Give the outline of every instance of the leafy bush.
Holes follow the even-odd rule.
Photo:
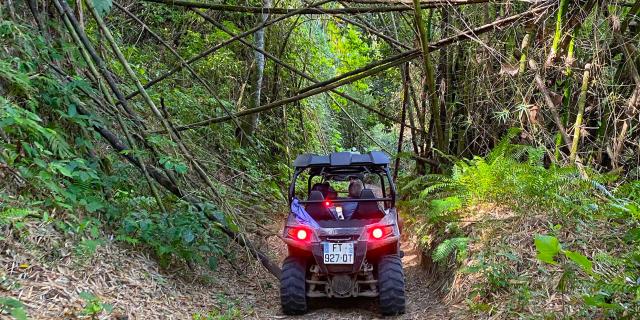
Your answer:
[[[77,241],[76,252],[77,257],[92,256],[104,241],[103,233],[114,232],[117,239],[131,244],[153,249],[164,266],[176,259],[204,263],[215,269],[218,258],[226,244],[217,224],[212,224],[206,215],[214,216],[231,230],[238,230],[231,220],[210,204],[204,205],[204,210],[197,209],[181,200],[169,197],[162,199],[170,210],[165,214],[160,212],[154,198],[147,197],[149,190],[138,185],[137,173],[115,156],[104,152],[108,148],[101,144],[102,139],[94,132],[93,126],[103,126],[101,119],[79,114],[77,102],[94,90],[90,84],[77,76],[62,82],[54,73],[38,68],[48,62],[62,57],[56,50],[57,46],[48,45],[36,32],[13,21],[0,21],[0,38],[13,49],[11,57],[0,61],[0,174],[5,174],[12,179],[0,179],[0,188],[11,191],[12,201],[0,201],[0,224],[20,228],[27,219],[34,217],[53,224],[57,230]],[[186,163],[174,156],[160,155],[156,159],[144,152],[138,152],[137,156],[148,163],[155,163],[178,174],[188,174]],[[159,136],[152,136],[149,142],[160,149],[170,149],[172,142]],[[61,45],[73,57],[74,51]],[[48,212],[56,212],[55,217],[50,217]]]
[[[437,263],[449,263],[448,257],[455,253],[464,273],[473,273],[481,276],[470,292],[470,309],[481,312],[489,312],[499,303],[508,305],[515,318],[537,293],[536,281],[549,281],[550,274],[542,268],[541,280],[522,273],[525,252],[515,252],[516,248],[495,246],[495,241],[471,238],[469,234],[480,228],[480,234],[492,230],[497,232],[494,236],[502,236],[499,225],[511,230],[520,230],[506,226],[514,221],[483,222],[484,216],[474,211],[488,203],[502,207],[526,217],[535,212],[539,218],[548,223],[553,235],[537,235],[534,241],[538,260],[556,266],[562,274],[556,289],[561,293],[573,295],[581,303],[574,314],[580,317],[592,317],[600,313],[616,318],[640,313],[640,228],[638,224],[640,220],[640,185],[637,180],[621,184],[612,192],[605,186],[614,184],[616,177],[576,167],[544,166],[542,149],[510,143],[519,131],[513,128],[487,156],[457,161],[448,174],[428,175],[402,180],[401,189],[404,194],[415,194],[401,204],[414,212],[424,213],[415,226],[425,250],[430,250],[433,261]],[[555,224],[554,219],[575,227],[578,233],[573,242],[564,247],[559,240],[561,224]],[[595,241],[601,253],[590,257],[573,248],[577,243],[582,248]],[[607,225],[612,234],[623,230],[625,236],[603,239],[603,230],[595,230],[602,224]],[[512,300],[488,302],[500,292],[510,292]],[[483,241],[476,252],[468,252],[469,241]],[[476,223],[463,229],[460,221],[469,217]],[[468,254],[469,259],[462,263]]]
[[[524,145],[516,145],[509,142],[519,133],[519,129],[511,129],[491,153],[485,157],[475,157],[469,160],[461,160],[455,163],[449,175],[427,175],[405,182],[402,191],[409,193],[416,193],[420,196],[409,201],[409,205],[421,206],[429,199],[451,196],[462,200],[465,206],[471,206],[480,203],[491,202],[510,205],[515,209],[530,210],[536,208],[549,208],[560,211],[578,210],[585,213],[592,213],[597,207],[597,201],[592,197],[593,193],[602,192],[602,184],[614,178],[589,171],[582,171],[574,167],[545,167],[543,161],[544,150]],[[442,210],[435,207],[438,203],[431,202],[430,207],[440,214]]]
[[[623,317],[628,314],[640,314],[640,265],[635,261],[623,258],[624,273],[615,273],[606,268],[607,262],[601,263],[599,270],[594,270],[594,262],[578,252],[563,249],[561,244],[557,238],[549,235],[538,235],[535,239],[535,243],[538,259],[543,262],[554,265],[559,263],[554,259],[559,253],[563,255],[583,272],[586,276],[581,283],[585,290],[582,299],[587,306],[599,308],[612,317]],[[563,271],[563,282],[573,280],[564,278],[566,274],[574,275],[571,265],[562,262]],[[637,246],[632,255],[637,257]]]

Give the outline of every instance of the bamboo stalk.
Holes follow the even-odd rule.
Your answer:
[[[565,13],[567,9],[568,4],[568,0],[560,0],[557,14],[556,19],[556,23],[554,36],[552,46],[551,53],[551,57],[555,59],[562,35],[562,29]]]
[[[84,31],[75,19],[68,6],[65,0],[62,4],[57,0],[54,0],[54,4],[61,15],[69,32],[76,43],[79,47],[82,54],[98,84],[101,84],[99,75],[93,62],[97,62],[95,56],[91,58],[95,53],[95,51],[88,41],[82,41],[82,38],[86,38]],[[138,161],[139,166],[152,193],[161,211],[165,213],[167,212],[160,196],[160,193],[152,182],[147,167],[142,160],[135,158],[136,151],[136,147],[133,139],[119,112],[116,111],[115,114],[117,122],[125,134],[126,140],[134,154],[132,157]],[[113,98],[105,88],[102,88],[103,92],[113,106]],[[105,67],[101,69],[105,78],[110,75]],[[107,79],[108,82],[114,80],[112,79]],[[130,113],[131,117],[134,114]]]
[[[227,115],[232,116],[231,110],[220,100],[215,92],[207,82],[201,77],[197,73],[191,66],[177,51],[152,30],[141,20],[135,15],[118,3],[113,1],[114,6],[123,12],[139,24],[166,48],[170,51],[200,84],[208,91],[211,96]],[[232,119],[234,124],[239,131],[244,131],[238,119],[234,117]],[[257,147],[253,139],[249,137],[248,142],[255,148]]]
[[[404,132],[405,128],[404,123],[406,118],[407,106],[410,102],[409,89],[409,79],[408,75],[409,69],[409,63],[404,63],[406,64],[402,67],[403,85],[403,97],[402,104],[401,121],[398,140],[393,179],[396,182],[400,165],[400,156],[399,156],[402,151]]]
[[[480,34],[485,33],[515,22],[526,17],[541,13],[549,9],[552,5],[542,5],[530,9],[520,14],[513,15],[484,25],[480,27],[466,30],[450,37],[441,40],[430,45],[430,49],[439,49],[452,43],[466,38],[471,39],[475,39]],[[210,48],[187,60],[187,64],[192,64],[234,41],[256,32],[257,30],[294,15],[293,13],[288,15],[284,15],[269,21],[262,25],[249,30],[242,33]],[[143,88],[147,89],[174,74],[182,69],[182,65],[175,67],[169,71],[145,84]],[[126,96],[127,100],[139,95],[139,89]],[[308,6],[310,7],[317,6],[332,0],[324,0]]]
[[[529,48],[532,41],[532,39],[535,35],[536,30],[535,26],[531,26],[529,31],[524,37],[521,44],[520,51],[521,49],[521,54],[519,64],[519,74],[522,75],[526,71],[526,67],[527,65]]]
[[[443,139],[442,126],[440,116],[440,107],[438,102],[438,98],[436,94],[435,75],[429,49],[429,35],[427,29],[423,20],[419,0],[413,0],[414,6],[414,18],[416,27],[418,30],[419,38],[422,50],[422,59],[425,75],[425,82],[427,97],[431,111],[431,117],[434,123],[435,137],[435,145],[440,149],[442,149]],[[430,25],[432,16],[430,13],[428,22]]]
[[[570,145],[572,142],[560,117],[556,107],[550,94],[549,89],[545,86],[543,81],[538,72],[535,76],[535,81],[538,88],[542,93],[546,104],[548,108],[552,115],[552,117],[566,145]]]
[[[574,163],[575,162],[578,149],[580,134],[584,112],[586,103],[586,99],[589,85],[590,77],[590,72],[591,64],[586,64],[584,73],[582,81],[581,92],[578,101],[578,111],[575,122],[574,127],[574,133],[573,140],[570,151],[569,162]]]
[[[106,80],[109,87],[114,93],[119,103],[126,112],[128,116],[132,119],[139,125],[145,127],[144,123],[136,117],[134,112],[130,109],[124,96],[117,87],[115,80],[110,71],[107,69],[105,61],[100,57],[95,49],[91,44],[85,32],[79,27],[79,23],[73,14],[66,1],[53,0],[60,13],[66,15],[79,38],[83,46],[87,51],[91,58],[97,66],[104,79]]]
[[[176,143],[183,154],[192,164],[200,177],[207,185],[215,196],[219,197],[217,190],[204,171],[186,148],[177,135],[171,128],[167,121],[162,115],[151,98],[143,87],[137,76],[122,53],[114,39],[110,31],[106,26],[100,15],[96,10],[91,0],[85,0],[86,5],[101,31],[102,31],[107,41],[115,54],[117,58],[124,68],[129,77],[133,80],[136,86],[141,93],[145,102],[150,108],[155,117],[158,119],[166,131],[170,133],[172,138]]]
[[[297,93],[295,96],[279,100],[259,107],[238,112],[232,116],[239,117],[272,109],[276,107],[295,102],[317,94],[329,91],[343,85],[348,84],[398,65],[417,57],[419,53],[416,51],[410,51],[408,55],[405,55],[396,60],[383,64],[371,69],[365,70],[350,77],[342,78],[344,79],[329,82],[322,86],[314,85],[314,89],[308,90],[305,88]],[[177,127],[176,130],[180,131],[187,130],[216,123],[224,122],[229,120],[231,116],[224,116],[216,118],[212,118],[200,121],[187,125]],[[167,132],[166,129],[162,131],[156,131],[153,133],[163,133]]]
[[[144,88],[117,45],[110,31],[96,10],[91,0],[85,0],[86,5],[97,24],[104,34],[106,39],[127,73],[132,79],[142,95],[145,101],[149,106],[154,114],[169,133],[178,146],[183,155],[193,166],[200,177],[210,189],[212,194],[221,202],[220,196],[215,187],[198,162],[178,137],[175,131],[171,130],[170,126]],[[267,258],[263,255],[247,240],[241,234],[237,234],[226,228],[222,228],[223,232],[246,248],[255,257],[262,263],[265,268],[278,278],[280,275],[280,269],[276,266]],[[210,218],[217,221],[215,217]]]

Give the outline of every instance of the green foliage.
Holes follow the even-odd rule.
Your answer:
[[[84,301],[83,314],[89,316],[93,319],[99,318],[97,317],[104,312],[108,314],[112,312],[113,306],[110,304],[102,302],[101,299],[90,292],[84,291],[79,293],[80,298]]]
[[[595,276],[593,272],[593,263],[585,256],[577,252],[563,249],[559,241],[556,237],[547,235],[537,235],[534,240],[537,253],[537,257],[540,261],[551,264],[558,264],[553,258],[559,253],[563,254],[577,265],[585,272],[590,275]]]
[[[589,293],[583,295],[583,301],[587,306],[596,307],[613,316],[620,315],[629,310],[640,310],[640,269],[638,264],[628,260],[622,260],[621,264],[626,267],[627,272],[620,274],[607,272],[606,265],[611,263],[612,257],[607,257],[605,261],[601,262],[600,271],[596,272],[594,268],[594,262],[578,252],[563,249],[559,241],[556,237],[545,235],[537,235],[535,241],[538,259],[546,263],[557,264],[553,258],[560,252],[589,277],[582,280]],[[562,263],[564,271],[558,287],[561,291],[566,291],[567,283],[575,280],[564,275],[575,275],[568,264]]]
[[[111,218],[114,224],[118,225],[118,239],[133,245],[143,244],[152,248],[163,265],[167,265],[177,258],[192,262],[207,264],[212,269],[217,268],[217,256],[223,253],[226,242],[225,237],[216,224],[211,223],[205,215],[212,215],[221,220],[228,222],[223,226],[232,228],[232,222],[226,218],[224,214],[210,206],[200,210],[187,205],[178,206],[175,210],[166,214],[150,210],[154,200],[150,197],[139,197],[128,200],[131,210],[126,210],[115,213]]]
[[[52,222],[57,230],[77,241],[75,252],[79,260],[92,256],[103,242],[102,237],[103,230],[114,230],[118,239],[133,245],[152,249],[164,265],[179,260],[202,263],[215,269],[219,255],[227,243],[221,240],[224,236],[218,229],[223,226],[235,231],[238,227],[212,204],[205,205],[203,210],[196,209],[177,199],[165,197],[166,207],[174,209],[168,214],[159,213],[155,199],[146,196],[149,192],[146,184],[140,185],[139,180],[143,178],[114,154],[108,154],[108,149],[92,128],[103,124],[101,119],[80,114],[78,101],[83,104],[84,92],[94,93],[95,89],[79,76],[63,81],[54,73],[37,68],[53,59],[57,45],[47,45],[34,31],[10,21],[0,21],[0,33],[3,43],[11,47],[13,54],[6,59],[0,59],[0,143],[0,171],[5,166],[11,170],[19,183],[14,186],[12,180],[0,181],[0,189],[6,182],[19,200],[19,207],[5,206],[0,200],[0,225],[10,224],[17,229],[21,228],[29,218],[41,218],[45,222]],[[162,154],[152,159],[150,153],[140,152],[136,155],[149,163],[157,163],[166,169],[182,175],[188,175],[188,167],[182,158]],[[163,136],[151,135],[147,141],[160,151],[175,148],[175,143]],[[94,0],[97,10],[104,14],[111,8],[111,0]],[[206,215],[216,217],[222,224],[212,224]],[[75,48],[67,48],[70,58],[74,57]],[[49,212],[56,212],[55,218],[50,220]]]
[[[193,314],[191,318],[194,320],[231,320],[242,319],[244,318],[240,310],[233,301],[231,301],[223,295],[219,295],[218,298],[220,305],[221,305],[219,309],[215,309],[206,313],[201,313]]]
[[[525,221],[534,214],[549,225],[553,235],[536,235],[533,241],[537,260],[555,266],[561,273],[555,289],[582,302],[572,313],[578,317],[592,317],[600,313],[614,319],[640,311],[639,281],[640,277],[640,253],[637,249],[640,239],[640,208],[638,201],[640,193],[637,181],[624,183],[611,192],[607,186],[615,183],[617,176],[596,173],[586,168],[544,166],[542,160],[544,153],[542,149],[510,143],[520,132],[513,128],[487,156],[457,161],[448,173],[405,178],[401,182],[400,193],[412,195],[401,204],[413,211],[424,213],[415,227],[422,245],[435,245],[432,257],[435,262],[445,261],[454,252],[462,251],[455,245],[459,242],[467,246],[469,237],[458,225],[458,221],[467,219],[476,220],[472,227],[483,232],[502,232],[500,226],[509,226],[514,220],[496,221],[482,221],[483,215],[476,215],[476,208],[481,208],[489,203],[507,207]],[[461,272],[481,275],[470,294],[469,307],[479,312],[491,313],[496,304],[507,305],[514,318],[522,315],[521,311],[530,308],[530,300],[540,294],[536,281],[543,281],[548,288],[551,275],[543,271],[535,277],[522,272],[524,261],[516,248],[495,248],[495,241],[478,239],[480,250],[470,253],[464,249],[462,258],[474,263],[463,268]],[[575,242],[562,245],[558,238],[570,224],[577,234]],[[603,239],[601,226],[607,226],[610,234],[623,232],[621,236]],[[492,301],[499,292],[508,292],[510,298],[505,301]],[[602,252],[591,257],[584,254],[585,250],[589,252]],[[439,243],[433,243],[434,239],[444,239]],[[461,256],[457,253],[457,260],[461,263]]]
[[[105,16],[111,9],[113,4],[111,0],[87,0],[92,2],[96,10],[101,16]]]
[[[0,297],[0,314],[7,313],[17,320],[27,320],[28,318],[26,311],[24,309],[24,304],[20,301],[16,299],[9,297]]]
[[[442,262],[452,254],[460,260],[466,259],[469,238],[459,237],[448,239],[445,240],[437,246],[432,255],[433,262]]]
[[[454,165],[449,176],[445,175],[428,175],[416,178],[404,184],[401,190],[419,193],[420,197],[408,203],[418,206],[424,201],[420,199],[454,196],[462,200],[467,207],[478,203],[491,202],[511,205],[513,209],[528,210],[539,208],[553,208],[560,211],[576,210],[585,214],[591,214],[597,206],[592,194],[601,193],[601,183],[608,181],[610,177],[587,171],[589,178],[584,178],[582,173],[576,168],[571,167],[563,168],[558,167],[544,168],[542,161],[543,150],[525,145],[515,145],[510,142],[520,131],[513,128],[485,158],[475,157],[470,160],[461,160]]]

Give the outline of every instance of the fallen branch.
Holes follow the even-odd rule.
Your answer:
[[[419,56],[422,52],[416,48],[385,59],[346,73],[325,81],[314,84],[298,91],[296,95],[291,97],[280,100],[255,108],[249,109],[235,113],[233,116],[226,116],[208,119],[177,127],[176,130],[181,131],[192,129],[216,123],[227,121],[235,117],[239,117],[272,109],[279,106],[298,101],[317,94],[329,91],[343,85],[348,84],[411,60]],[[448,45],[464,39],[475,39],[480,34],[488,32],[507,24],[511,24],[523,18],[543,12],[553,6],[548,4],[547,5],[539,6],[522,13],[503,18],[477,28],[464,31],[456,35],[440,40],[429,45],[430,50],[438,50]],[[165,131],[159,130],[151,133],[165,133]]]
[[[162,3],[168,5],[192,8],[197,8],[229,12],[236,12],[260,14],[264,13],[273,14],[292,14],[299,15],[322,14],[357,14],[368,13],[397,12],[413,10],[412,6],[400,4],[400,5],[387,6],[365,7],[335,8],[318,9],[306,8],[301,9],[291,8],[272,8],[254,7],[230,5],[182,0],[142,0],[147,2]],[[420,8],[435,8],[475,4],[491,2],[488,0],[441,0],[437,1],[427,1],[420,4]]]
[[[226,40],[214,46],[187,60],[187,64],[192,64],[202,59],[237,40],[250,35],[268,26],[292,16],[296,15],[298,11],[317,6],[330,2],[331,0],[324,0],[311,4],[307,7],[296,10],[288,14],[283,15],[279,17],[265,22],[255,27],[236,36]],[[183,68],[182,63],[162,75],[150,81],[143,86],[147,89],[179,71]],[[137,90],[126,96],[126,99],[130,99],[140,94],[140,90]]]
[[[558,111],[554,102],[552,98],[549,89],[545,85],[539,73],[536,71],[535,77],[535,81],[538,88],[541,92],[546,104],[559,131],[566,145],[571,145],[572,141],[568,134],[564,125],[559,115]]]
[[[359,72],[350,72],[351,76],[347,77],[340,76],[324,82],[320,85],[316,84],[311,86],[314,89],[304,88],[294,96],[277,101],[258,107],[234,113],[233,117],[239,117],[249,115],[258,112],[262,112],[287,104],[292,103],[317,94],[329,91],[343,85],[348,84],[388,69],[413,59],[419,55],[419,50],[413,50],[401,54],[400,56],[384,64],[379,65],[371,69],[367,67],[358,69]],[[224,122],[230,120],[232,116],[221,116],[223,117],[212,118],[186,125],[177,127],[176,130],[181,131],[187,130],[216,123]],[[153,132],[154,133],[166,133],[162,130]]]
[[[280,65],[298,75],[318,85],[318,80],[292,66],[271,54],[249,42],[241,38],[237,41],[239,41],[250,48],[259,52],[267,57],[277,64]],[[387,119],[400,124],[400,120],[399,120],[369,106],[345,93],[335,90],[330,91],[348,100],[365,109],[373,112]],[[236,35],[221,23],[212,18],[206,14],[197,9],[191,9],[191,10],[216,27],[234,38]],[[420,130],[415,128],[413,129]]]

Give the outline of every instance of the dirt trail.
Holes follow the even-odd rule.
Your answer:
[[[279,296],[279,282],[255,261],[249,257],[242,257],[232,263],[222,261],[217,271],[211,271],[203,267],[190,269],[185,266],[167,269],[160,267],[155,259],[136,250],[128,249],[113,241],[105,241],[94,254],[79,257],[74,250],[78,244],[59,235],[49,226],[42,223],[27,224],[29,236],[19,241],[14,240],[10,230],[2,236],[11,241],[0,242],[0,296],[8,296],[21,300],[32,319],[63,319],[88,318],[82,316],[86,303],[79,295],[83,290],[92,293],[103,302],[113,305],[113,312],[99,314],[99,319],[193,319],[193,315],[224,314],[229,319],[373,319],[380,318],[376,298],[338,299],[320,299],[311,303],[309,313],[298,317],[289,317],[282,314]],[[401,248],[406,254],[403,259],[406,281],[407,313],[394,319],[452,319],[447,308],[429,286],[430,282],[420,264],[420,256],[412,240],[404,240]],[[278,237],[270,237],[264,245],[274,260],[283,261],[287,249]]]

